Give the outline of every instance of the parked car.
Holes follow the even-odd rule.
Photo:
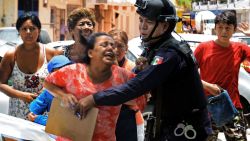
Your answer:
[[[215,40],[216,38],[216,36],[215,35],[211,35],[195,34],[177,34],[173,32],[172,34],[178,41],[184,40],[188,42],[192,50],[194,50],[198,45],[201,42],[212,40]],[[135,61],[141,54],[143,50],[143,47],[141,45],[141,41],[140,37],[136,37],[130,40],[129,39],[128,46],[128,51],[126,55],[127,58],[133,61]]]
[[[233,38],[235,38],[237,42],[238,39],[238,41],[246,43],[249,47],[250,45],[250,37],[245,35],[246,34],[240,33],[234,33],[233,36]]]
[[[15,27],[3,27],[1,28],[0,29],[0,57],[3,57],[5,53],[6,52],[10,49],[14,49],[17,45],[22,43],[23,42],[18,32]],[[41,43],[46,44],[51,42],[51,38],[49,36],[48,32],[44,29],[42,29],[40,33],[39,38]]]
[[[249,88],[250,80],[250,72],[246,71],[250,69],[250,62],[244,62],[244,66],[243,64],[241,68],[240,66],[239,77],[239,85],[240,99],[243,106],[243,110],[244,114],[248,121],[248,122],[250,126],[250,86]],[[178,40],[185,40],[190,46],[193,51],[195,50],[195,49],[201,41],[202,42],[211,40],[215,40],[217,37],[214,35],[193,34],[179,34],[173,33],[172,35]],[[143,50],[143,47],[139,44],[141,43],[141,39],[138,37],[131,39],[128,44],[129,46],[127,54],[128,59],[132,60],[133,62],[137,58],[139,57]],[[147,112],[153,108],[151,106],[148,111],[144,114],[145,118],[151,112]],[[241,41],[240,38],[232,37],[232,40],[235,41]]]
[[[68,46],[74,44],[75,41],[73,40],[66,40],[64,41],[59,41],[51,42],[47,44],[45,44],[49,47],[53,48],[58,49],[62,47]]]
[[[141,45],[141,41],[140,37],[135,37],[137,38],[134,38],[130,40],[129,39],[128,46],[128,50],[126,54],[126,57],[130,60],[134,62],[135,62],[135,61],[141,54],[143,50],[143,47]]]
[[[43,126],[33,122],[15,117],[0,113],[0,127],[1,125],[0,132],[0,141],[55,141],[56,136],[45,132],[45,126]]]

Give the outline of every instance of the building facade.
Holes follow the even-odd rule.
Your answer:
[[[60,26],[63,22],[65,23],[67,19],[66,20],[68,13],[73,10],[72,9],[83,6],[83,1],[77,0],[0,0],[0,20],[1,18],[0,27],[1,27],[15,26],[15,23],[19,15],[23,14],[25,12],[30,11],[35,14],[39,17],[42,24],[42,28],[46,29],[48,32],[52,40],[55,41],[59,40],[60,34]]]
[[[127,33],[129,38],[133,38],[134,37],[139,36],[139,27],[138,29],[139,23],[139,17],[137,13],[136,15],[136,9],[132,3],[125,1],[111,1],[113,2],[102,0],[98,0],[94,1],[92,0],[88,0],[86,4],[86,7],[94,10],[95,12],[97,24],[96,25],[96,31],[108,32],[110,30],[115,28],[123,30]]]
[[[245,22],[250,23],[250,0],[199,0],[201,1],[194,2],[192,3],[192,7],[193,11],[197,11],[195,12],[207,10],[213,11],[230,10],[235,10],[237,15],[237,18],[238,22]]]
[[[136,12],[136,7],[134,7],[135,0],[0,0],[0,17],[1,21],[0,23],[0,27],[14,26],[18,16],[27,11],[31,11],[39,16],[43,28],[47,30],[50,36],[53,41],[58,41],[60,38],[60,28],[62,23],[66,23],[67,17],[72,10],[79,7],[86,7],[94,10],[95,12],[97,24],[96,25],[96,31],[107,32],[115,28],[123,30],[127,32],[129,39],[139,36],[139,16]],[[177,7],[177,13],[180,17],[183,10]],[[179,31],[179,26],[177,24],[177,31]],[[175,3],[175,0],[172,1]]]

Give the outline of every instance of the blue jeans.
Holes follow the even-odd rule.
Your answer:
[[[226,90],[223,90],[222,93],[216,96],[212,96],[208,97],[208,110],[210,113],[214,122],[215,122],[218,127],[220,127],[224,125],[230,121],[234,120],[233,119],[238,113],[237,109],[234,106]]]

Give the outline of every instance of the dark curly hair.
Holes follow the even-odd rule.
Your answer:
[[[78,8],[72,11],[69,15],[67,21],[68,30],[70,31],[74,29],[78,21],[83,18],[88,18],[92,23],[94,27],[95,25],[95,15],[93,11],[89,9],[85,8],[81,8],[83,7],[79,8]]]

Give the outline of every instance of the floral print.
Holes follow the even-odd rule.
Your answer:
[[[48,74],[47,65],[46,54],[44,57],[44,61],[45,60],[43,65],[36,73],[32,74],[26,74],[21,71],[18,67],[17,63],[15,62],[12,73],[10,79],[12,81],[12,85],[14,89],[19,90],[25,92],[35,93],[39,93],[42,89],[43,87],[42,83],[43,84],[45,78]],[[29,104],[18,98],[10,98],[9,111],[9,115],[24,119],[27,119],[27,115],[29,112]],[[45,51],[45,46],[44,48],[44,53]]]
[[[39,83],[39,78],[38,74],[30,76],[25,76],[25,81],[24,85],[28,88],[34,88],[38,87]]]

